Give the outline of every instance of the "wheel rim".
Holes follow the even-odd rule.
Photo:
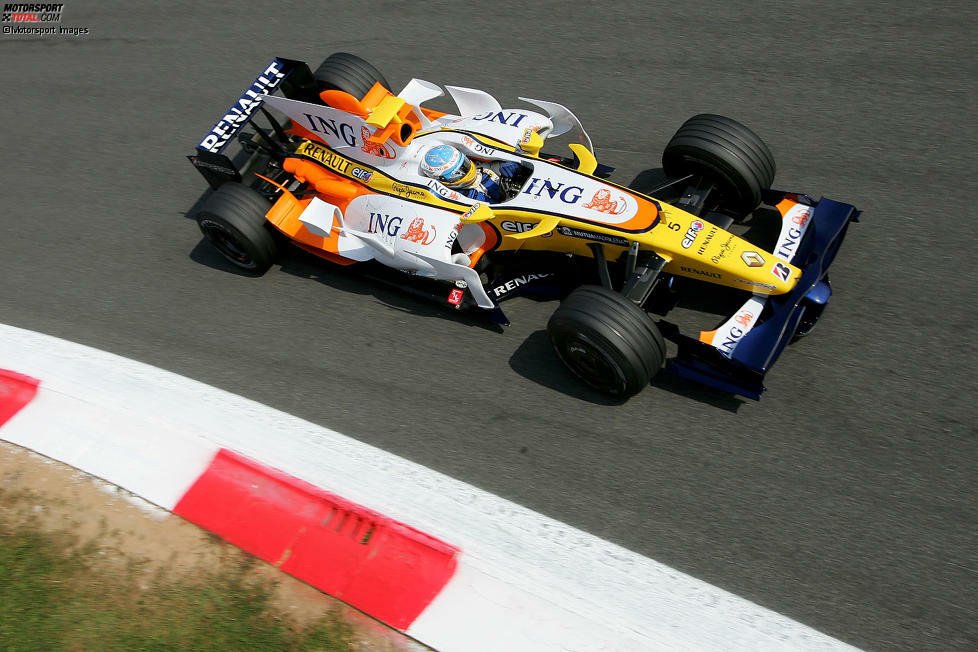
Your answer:
[[[200,226],[206,238],[222,255],[235,264],[246,269],[252,269],[256,267],[254,259],[243,246],[235,234],[222,224],[211,220],[200,220]]]
[[[626,385],[625,375],[621,369],[599,348],[585,338],[578,336],[574,336],[556,348],[558,355],[567,367],[591,386],[603,392],[616,395],[624,393]]]

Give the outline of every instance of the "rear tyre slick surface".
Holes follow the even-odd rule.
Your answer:
[[[372,65],[360,57],[349,53],[339,52],[331,55],[316,69],[313,75],[316,81],[318,91],[329,90],[338,90],[347,92],[360,101],[377,81],[388,90],[391,86],[384,76]]]
[[[658,329],[645,312],[620,294],[599,286],[582,286],[574,291],[562,302],[549,321],[547,330],[556,353],[569,370],[595,389],[611,397],[626,399],[644,388],[662,365],[665,357],[665,343]]]
[[[663,169],[668,176],[702,175],[717,186],[729,206],[745,215],[753,211],[761,203],[762,191],[771,187],[777,169],[773,156],[764,142],[752,131],[735,120],[714,114],[699,114],[686,121],[667,144],[662,157]]]
[[[277,254],[277,247],[273,236],[266,225],[265,215],[270,207],[269,202],[255,190],[235,182],[229,182],[224,184],[208,198],[196,216],[199,228],[207,240],[230,262],[239,268],[256,275],[264,274],[272,266]]]

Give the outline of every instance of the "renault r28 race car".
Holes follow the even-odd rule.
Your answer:
[[[422,106],[445,93],[439,85],[413,78],[398,94],[375,67],[351,54],[337,52],[313,71],[305,62],[275,57],[197,146],[190,159],[214,190],[195,214],[204,237],[232,264],[259,275],[269,269],[283,243],[291,243],[336,265],[381,265],[405,287],[420,288],[448,306],[481,311],[498,323],[509,324],[498,304],[516,294],[563,299],[546,326],[556,353],[570,371],[601,392],[624,399],[646,387],[665,362],[667,338],[679,347],[667,368],[676,375],[755,400],[764,392],[763,377],[789,342],[810,332],[832,294],[827,273],[850,224],[861,214],[852,205],[771,189],[776,163],[764,142],[748,128],[729,118],[704,113],[686,121],[664,148],[660,182],[642,191],[607,180],[613,168],[597,164],[589,137],[572,111],[556,102],[519,98],[538,110],[503,108],[491,94],[467,87],[445,86],[459,110],[453,115]],[[476,201],[422,173],[423,154],[435,145],[450,145],[479,165],[515,163],[497,202]],[[687,293],[710,287],[721,290],[723,306],[733,306],[716,327],[689,336],[664,318]],[[763,247],[733,231],[764,205],[777,218],[773,246]],[[569,135],[569,157],[543,153],[545,140]],[[225,151],[234,139],[242,145],[234,161]],[[265,128],[252,119],[260,112],[268,122]]]

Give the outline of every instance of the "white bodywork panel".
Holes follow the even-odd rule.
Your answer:
[[[556,122],[540,113],[522,109],[505,109],[487,92],[458,87],[446,87],[459,106],[460,116],[445,115],[433,121],[422,115],[422,123],[432,127],[416,135],[408,145],[400,147],[391,140],[379,145],[368,140],[375,129],[358,116],[328,106],[266,95],[262,99],[309,131],[317,139],[339,153],[390,175],[410,191],[412,184],[420,193],[426,188],[448,200],[459,202],[458,213],[383,193],[353,198],[343,214],[337,207],[318,199],[311,202],[299,219],[316,235],[338,234],[338,254],[355,261],[373,260],[408,273],[444,280],[464,281],[480,308],[494,307],[474,269],[453,262],[452,247],[456,240],[464,253],[470,254],[485,242],[485,235],[478,225],[460,225],[460,213],[476,202],[421,174],[420,163],[429,146],[451,144],[478,161],[517,161],[529,169],[529,177],[519,193],[496,206],[562,214],[592,222],[614,225],[629,221],[638,211],[637,199],[611,185],[544,160],[522,156],[477,140],[481,134],[517,147],[528,129],[543,135],[579,129],[588,148],[591,144],[575,116],[560,104],[530,100],[550,113]],[[438,85],[412,78],[400,96],[416,105],[443,94]]]
[[[420,106],[426,101],[444,95],[444,91],[436,84],[415,78],[410,81],[397,96],[404,99],[406,103],[415,107],[413,113],[419,120],[423,129],[429,129],[434,123],[420,110]]]
[[[421,276],[467,283],[473,297],[480,307],[493,309],[494,305],[485,292],[477,271],[452,262],[452,246],[461,227],[459,213],[381,195],[364,195],[351,200],[344,215],[334,204],[314,198],[298,218],[314,234],[326,237],[338,236],[338,253],[353,260],[362,261],[373,259],[387,266]],[[468,245],[477,239],[467,234]],[[482,242],[477,242],[469,251],[475,249]]]
[[[725,357],[730,358],[743,336],[750,332],[758,322],[761,312],[766,304],[767,297],[763,295],[754,295],[731,317],[717,328],[713,336],[712,345],[722,353]]]
[[[577,117],[569,109],[558,103],[521,97],[520,100],[542,108],[547,111],[553,123],[553,131],[547,135],[557,136],[570,132],[576,133],[579,141],[583,144],[593,153],[593,148],[591,140]]]
[[[312,132],[315,137],[334,150],[341,151],[344,155],[370,162],[374,166],[384,166],[400,156],[404,149],[391,140],[381,145],[367,142],[374,129],[361,118],[345,111],[322,105],[309,103],[276,96],[263,95],[262,98],[270,105],[288,116],[298,125]]]
[[[322,237],[331,237],[335,235],[338,239],[338,253],[347,258],[360,262],[372,259],[375,255],[374,249],[367,243],[347,232],[343,227],[344,222],[342,213],[337,206],[314,197],[297,219],[311,232]]]
[[[791,263],[797,253],[798,247],[807,229],[814,208],[799,203],[789,209],[783,217],[782,224],[777,243],[773,250],[774,255],[787,263]]]
[[[299,217],[299,221],[303,223],[310,232],[323,237],[332,237],[332,232],[334,225],[334,221],[338,220],[342,223],[342,213],[338,207],[322,200],[317,197],[313,197],[309,204]]]
[[[441,124],[447,128],[466,131],[491,137],[497,140],[517,147],[526,130],[545,132],[551,129],[552,123],[549,118],[539,113],[522,109],[501,109],[496,111],[487,111],[472,116],[459,118],[445,123],[443,118]]]
[[[502,107],[494,97],[484,91],[462,87],[452,86],[446,86],[446,88],[458,107],[460,117],[464,117],[473,116],[481,113],[501,111]]]

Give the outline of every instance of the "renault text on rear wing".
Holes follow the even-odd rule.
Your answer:
[[[198,145],[196,149],[220,154],[233,137],[243,128],[262,104],[261,95],[273,93],[294,69],[294,62],[275,58],[230,107]]]
[[[301,61],[276,57],[264,68],[197,145],[195,154],[188,157],[213,188],[228,180],[241,180],[234,163],[223,153],[228,144],[251,120],[263,104],[262,95],[273,93],[290,80],[283,92],[303,96],[311,90],[304,87],[311,84],[311,75],[307,65]],[[294,87],[290,93],[289,86]]]

